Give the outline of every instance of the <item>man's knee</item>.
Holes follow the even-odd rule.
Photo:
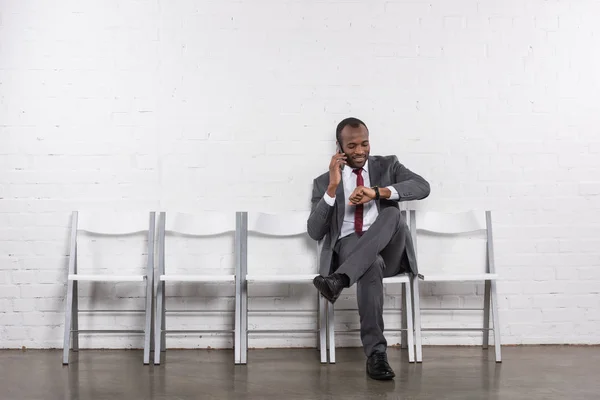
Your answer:
[[[397,221],[399,226],[406,225],[406,220],[398,208],[390,206],[384,209],[380,212],[378,217],[383,219],[387,221]]]
[[[400,212],[399,208],[392,206],[388,206],[390,207],[387,207],[380,212],[381,215],[385,215],[389,217],[394,216],[401,216],[401,212]]]
[[[401,212],[398,208],[391,206],[384,209],[380,212],[380,215],[384,216],[387,218],[393,218],[397,219],[406,220],[405,219]]]

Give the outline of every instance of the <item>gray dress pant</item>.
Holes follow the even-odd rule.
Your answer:
[[[406,271],[401,271],[401,261],[405,248],[406,235],[407,229],[405,220],[398,209],[394,207],[388,207],[381,211],[376,220],[365,233],[360,237],[354,233],[338,240],[334,248],[337,255],[339,268],[334,272],[346,274],[350,280],[350,286],[357,283],[357,297],[361,328],[361,338],[366,356],[368,357],[375,352],[386,352],[387,342],[383,334],[384,329],[383,312],[383,278],[393,276]]]

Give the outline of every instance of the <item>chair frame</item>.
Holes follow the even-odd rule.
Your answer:
[[[497,292],[496,283],[497,277],[495,265],[491,211],[487,210],[485,213],[486,225],[485,229],[486,233],[486,271],[484,299],[483,312],[483,328],[432,328],[422,329],[421,324],[420,291],[419,286],[419,280],[435,282],[437,280],[428,280],[423,275],[419,275],[418,279],[413,279],[414,311],[415,342],[416,348],[416,359],[418,363],[422,362],[422,348],[421,331],[483,331],[483,349],[488,349],[490,331],[494,331],[495,362],[499,363],[502,361],[501,356],[501,342],[499,316],[497,302]],[[420,229],[416,225],[416,210],[410,210],[410,229],[415,249],[417,255],[417,230]],[[479,281],[475,279],[457,279],[452,281],[473,282]],[[491,313],[493,322],[493,328],[489,326]],[[441,310],[454,310],[451,308],[445,308]]]
[[[415,362],[415,354],[413,318],[413,312],[411,286],[412,277],[407,274],[403,274],[385,278],[383,280],[384,285],[397,284],[402,284],[402,306],[400,309],[394,308],[384,309],[384,311],[401,311],[401,328],[385,328],[385,332],[401,332],[401,348],[408,350],[408,360],[410,364]],[[335,326],[335,312],[357,311],[356,308],[341,309],[335,310],[334,304],[328,302],[328,335],[329,363],[336,363],[335,347],[335,335],[336,331]],[[347,333],[360,332],[360,329],[349,329],[341,331],[337,330],[337,333]]]
[[[401,328],[384,329],[387,332],[401,332],[401,348],[408,349],[408,357],[409,363],[415,363],[415,353],[413,317],[414,313],[413,309],[412,298],[413,298],[411,289],[413,277],[409,274],[402,274],[391,277],[383,278],[384,285],[397,284],[402,284],[402,306],[399,310],[395,308],[387,309],[383,311],[401,311]],[[328,337],[329,359],[329,363],[335,363],[335,332],[335,309],[334,304],[328,302],[327,312],[328,316]],[[360,332],[360,329],[346,329],[337,333],[343,333]],[[337,312],[357,311],[356,307],[347,309],[338,309]],[[400,211],[405,217],[406,211]]]
[[[143,364],[149,364],[150,352],[152,345],[152,320],[154,272],[155,216],[155,212],[149,212],[149,228],[137,231],[138,232],[147,231],[148,255],[145,275],[140,279],[136,276],[118,279],[109,275],[78,275],[77,246],[79,211],[73,211],[71,219],[71,229],[69,261],[65,307],[65,318],[63,344],[63,365],[68,365],[71,346],[74,351],[79,351],[79,333],[144,333]],[[126,310],[132,312],[145,312],[145,322],[143,330],[79,330],[78,316],[81,311],[93,312],[110,311],[112,310],[80,310],[78,304],[78,280],[93,282],[120,282],[145,281],[146,288],[145,303],[145,310]],[[129,233],[108,233],[115,236]]]
[[[239,340],[240,320],[238,315],[239,289],[239,258],[240,240],[238,219],[236,214],[235,246],[236,262],[235,273],[232,280],[229,275],[218,275],[214,276],[206,275],[167,275],[165,269],[166,223],[167,213],[161,211],[159,215],[158,232],[158,280],[156,296],[156,312],[154,350],[154,364],[157,365],[161,363],[161,352],[166,352],[166,334],[171,333],[226,333],[233,334],[234,344],[234,364],[240,364]],[[166,282],[187,282],[206,283],[229,282],[235,285],[236,293],[235,297],[236,301],[236,305],[235,310],[220,310],[223,312],[234,312],[234,330],[216,329],[192,330],[167,330],[166,325]],[[229,232],[229,230],[223,230],[216,233],[210,234],[188,234],[191,236],[198,237],[213,236],[220,234]],[[177,233],[182,233],[175,230],[173,231]]]
[[[320,363],[327,363],[326,341],[327,327],[327,311],[324,297],[317,292],[318,303],[317,316],[317,330],[248,330],[248,314],[253,311],[248,309],[248,270],[247,266],[248,254],[248,237],[249,233],[248,224],[248,212],[238,212],[238,222],[240,229],[240,250],[239,257],[240,273],[239,286],[240,293],[239,302],[240,334],[239,332],[241,364],[247,364],[248,342],[249,334],[256,333],[318,333],[318,348],[320,352]],[[278,283],[306,283],[303,281],[291,279],[282,276],[275,279],[267,281]],[[283,310],[260,310],[262,312],[275,311],[280,312]],[[276,237],[285,237],[282,235],[268,235]],[[300,236],[300,234],[292,234],[287,236]],[[318,264],[318,244],[317,246],[317,266]],[[314,273],[313,277],[318,275]]]

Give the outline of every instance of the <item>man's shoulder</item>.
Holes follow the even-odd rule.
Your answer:
[[[314,180],[319,183],[324,182],[328,183],[329,181],[329,171],[328,171],[324,173],[315,178]]]
[[[371,156],[369,157],[370,161],[377,163],[383,166],[391,166],[397,162],[398,162],[398,157],[395,155],[389,155],[383,156],[377,155],[375,156]]]

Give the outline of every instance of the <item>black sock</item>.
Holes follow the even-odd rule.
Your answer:
[[[344,285],[344,287],[348,288],[350,285],[350,281],[349,277],[345,274],[341,273],[342,274],[337,274],[341,279]]]

